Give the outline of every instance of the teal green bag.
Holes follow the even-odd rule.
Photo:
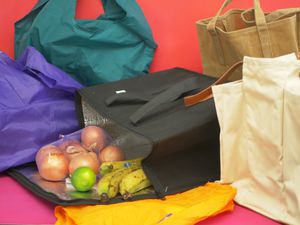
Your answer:
[[[129,78],[147,73],[151,64],[156,44],[153,38],[151,30],[142,11],[135,0],[102,0],[102,2],[105,13],[95,20],[81,20],[75,19],[76,0],[39,0],[31,12],[15,24],[15,56],[17,59],[28,45],[32,46],[42,53],[49,62],[57,66],[72,76],[82,84],[87,86]]]

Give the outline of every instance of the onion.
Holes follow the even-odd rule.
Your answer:
[[[41,147],[37,153],[35,158],[36,162],[39,162],[46,156],[50,153],[61,153],[60,149],[57,147],[53,145],[48,145]]]
[[[123,151],[118,147],[113,145],[109,145],[104,148],[104,150],[103,148],[99,154],[99,158],[100,162],[107,162],[120,161],[125,160],[125,156]]]
[[[98,161],[98,157],[96,153],[94,152],[88,152],[88,153]]]
[[[58,147],[63,151],[65,151],[67,147],[77,145],[79,144],[80,146],[80,142],[78,140],[74,140],[73,139],[69,140],[64,140]]]
[[[81,135],[81,139],[83,147],[84,147],[90,151],[94,151],[98,153],[106,144],[106,135],[105,131],[101,128],[96,126],[86,126],[82,131]]]
[[[82,153],[78,155],[72,159],[69,165],[69,174],[73,174],[73,173],[77,168],[82,167],[90,167],[97,175],[99,168],[99,161],[98,161],[96,153],[92,152],[87,152],[89,153]]]
[[[86,153],[87,151],[80,143],[79,141],[75,140],[69,140],[65,141],[59,146],[69,159],[71,160],[75,157],[82,153]]]
[[[68,175],[68,167],[69,161],[63,152],[57,147],[52,145],[47,145],[49,146],[42,147],[39,151],[36,156],[36,162],[40,176],[45,179],[51,181],[59,181],[65,179]]]

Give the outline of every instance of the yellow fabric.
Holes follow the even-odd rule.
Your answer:
[[[223,185],[215,183],[207,183],[206,185],[178,194],[166,196],[166,200],[154,199],[150,199],[128,202],[106,205],[82,206],[71,206],[67,207],[57,206],[55,209],[55,215],[57,220],[55,225],[91,225],[89,224],[98,225],[152,225],[156,224],[163,225],[183,225],[194,224],[209,217],[211,217],[225,211],[232,211],[234,206],[233,198],[235,197],[236,189],[228,185]]]

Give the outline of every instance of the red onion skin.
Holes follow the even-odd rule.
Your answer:
[[[106,134],[104,130],[104,129],[101,128],[96,126],[87,126],[82,130],[81,137],[81,141],[83,146],[90,151],[93,151],[97,153],[106,146]]]
[[[58,147],[54,146],[46,146],[42,148],[41,148],[37,154],[36,157],[36,162],[40,176],[46,180],[51,181],[60,181],[65,179],[68,175],[68,169],[69,161],[62,151],[60,151]]]
[[[100,163],[104,162],[121,161],[125,160],[125,156],[123,150],[120,148],[116,146],[112,145],[108,145],[104,149],[103,148],[99,154],[99,159]]]
[[[87,153],[89,151],[87,150],[78,142],[79,143],[75,143],[72,145],[66,146],[65,150],[63,151],[68,158],[70,160],[71,160],[79,155],[83,153]]]
[[[98,161],[98,155],[94,152],[88,152],[88,154],[89,154]]]
[[[62,142],[58,147],[63,151],[65,151],[67,147],[76,145],[80,145],[80,141],[76,140],[72,140],[74,139],[70,140],[63,140]]]
[[[89,153],[82,153],[77,156],[70,161],[69,168],[69,174],[73,174],[73,173],[77,168],[87,166],[85,167],[90,167],[96,174],[99,172],[99,168],[100,164],[97,158],[97,157],[96,153],[92,152],[87,152]]]
[[[44,156],[49,154],[50,153],[60,153],[61,151],[57,146],[51,145],[47,145],[42,147],[41,147],[37,153],[35,158],[36,162],[41,161],[42,158],[44,158]]]

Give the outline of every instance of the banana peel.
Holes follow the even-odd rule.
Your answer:
[[[102,162],[99,169],[100,174],[103,176],[107,174],[123,168],[128,168],[132,167],[137,168],[141,167],[142,160],[145,159],[143,157],[139,158],[130,160],[119,161],[111,162]]]
[[[110,199],[116,196],[119,192],[119,185],[123,178],[125,176],[133,171],[138,168],[132,167],[128,168],[124,167],[124,168],[116,170],[103,176],[100,180],[97,185],[97,191],[100,197],[100,199],[102,202],[106,202]]]
[[[120,183],[119,191],[123,198],[123,199],[127,199],[132,197],[134,193],[138,192],[150,186],[151,186],[151,184],[149,180],[145,174],[142,168],[138,168],[140,169],[135,170],[132,172],[123,177],[123,178]]]

